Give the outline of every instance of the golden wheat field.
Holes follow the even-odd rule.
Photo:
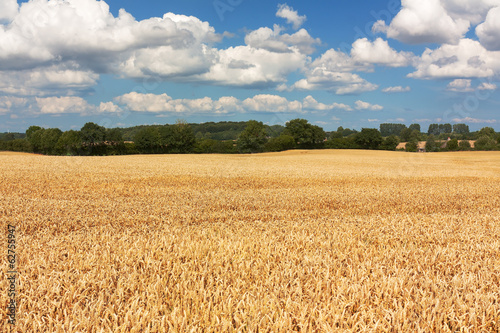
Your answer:
[[[247,155],[165,155],[97,157],[57,157],[0,153],[0,189],[1,251],[7,252],[7,224],[16,225],[18,264],[16,326],[7,322],[8,280],[1,279],[1,332],[495,332],[500,331],[500,152],[482,152],[419,154],[399,152],[345,151],[324,150]],[[0,265],[4,276],[8,269],[4,255]]]

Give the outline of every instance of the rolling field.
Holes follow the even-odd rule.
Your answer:
[[[251,155],[165,155],[98,157],[57,157],[0,153],[0,244],[2,253],[7,253],[7,224],[16,225],[18,280],[16,326],[7,323],[7,256],[1,257],[0,332],[404,332],[500,332],[500,152],[431,153],[427,154],[354,150],[350,151],[299,151]]]

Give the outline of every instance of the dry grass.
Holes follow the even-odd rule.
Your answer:
[[[403,332],[477,332],[500,331],[500,153],[490,152],[423,154],[355,151],[299,151],[273,154],[247,155],[186,155],[109,157],[55,157],[9,154],[0,156],[0,220],[4,231],[7,223],[17,224],[19,266],[17,324],[14,330],[7,323],[6,308],[0,308],[1,332],[337,332],[350,331]],[[7,304],[7,292],[1,292],[0,304]],[[7,247],[5,230],[0,237],[1,245]],[[1,279],[0,290],[7,290],[7,280]],[[0,268],[6,273],[6,261],[2,260]]]

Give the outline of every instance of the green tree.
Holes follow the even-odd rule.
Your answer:
[[[430,124],[428,130],[427,134],[430,135],[438,136],[440,134],[439,125],[437,124]]]
[[[289,135],[283,134],[276,138],[271,138],[265,145],[265,151],[282,151],[292,149],[296,146],[294,138]]]
[[[81,151],[82,140],[80,131],[71,130],[63,132],[56,145],[56,149],[60,154],[69,155],[79,155]]]
[[[159,138],[159,143],[167,153],[185,153],[189,152],[193,150],[196,142],[196,137],[190,125],[184,121],[178,120],[175,125],[169,125],[167,124],[158,128]]]
[[[480,150],[493,150],[495,147],[497,143],[496,140],[492,139],[491,137],[487,135],[483,135],[476,140],[475,145],[475,149]]]
[[[32,137],[33,133],[35,133],[37,131],[42,129],[41,127],[37,126],[30,126],[26,131],[26,137],[29,141]]]
[[[440,124],[439,126],[441,134],[442,133],[452,133],[452,125],[448,123],[445,124]],[[442,125],[442,127],[440,126]]]
[[[381,145],[383,141],[381,133],[376,129],[368,128],[364,128],[360,131],[362,132],[357,133],[355,138],[355,142],[363,148],[366,149],[378,149],[380,145]]]
[[[38,153],[42,152],[42,145],[43,147],[42,141],[42,137],[45,130],[46,129],[38,127],[38,129],[35,129],[29,132],[29,136],[27,132],[27,136],[28,140],[29,141],[33,150],[33,152]],[[33,126],[29,128],[36,128]]]
[[[435,152],[439,150],[439,147],[435,139],[435,136],[432,134],[428,136],[426,143],[425,148],[427,152]]]
[[[284,134],[292,136],[299,146],[303,148],[310,148],[317,147],[322,144],[325,138],[326,138],[326,134],[322,128],[315,125],[309,124],[307,120],[298,118],[299,119],[293,119],[286,123],[286,128]]]
[[[383,137],[388,137],[386,136],[394,135],[399,136],[402,130],[406,128],[406,125],[397,123],[384,123],[380,124],[380,132]]]
[[[465,124],[454,124],[453,127],[453,133],[458,134],[469,134],[469,126]]]
[[[414,139],[406,143],[406,149],[404,149],[408,152],[416,152],[418,147],[418,141]]]
[[[85,144],[92,145],[98,144],[102,143],[105,139],[106,135],[106,129],[103,127],[96,124],[92,122],[88,122],[81,128],[80,133],[81,131],[82,140]]]
[[[414,140],[417,140],[417,142],[420,135],[420,132],[415,129],[406,128],[402,130],[400,134],[400,138],[402,142],[406,142]]]
[[[57,128],[49,128],[44,131],[41,137],[41,149],[43,153],[48,154],[57,154],[57,148],[56,146],[58,141],[62,134],[61,130]]]
[[[267,135],[264,124],[255,120],[251,120],[247,122],[247,126],[239,136],[237,143],[238,150],[243,153],[247,153],[262,152],[267,141]]]
[[[483,136],[487,136],[491,138],[494,138],[495,134],[495,130],[491,127],[485,127],[481,129],[478,134],[478,138]]]
[[[137,149],[138,149],[140,153],[157,153],[159,149],[160,145],[160,140],[159,136],[158,129],[154,127],[144,127],[136,133],[134,140],[135,145]]]
[[[113,142],[116,143],[120,143],[123,141],[123,137],[122,132],[119,128],[114,128],[112,129],[106,129],[105,136],[105,141]]]
[[[459,146],[458,141],[457,139],[452,139],[448,141],[446,147],[449,151],[454,151],[458,150]]]
[[[386,150],[394,151],[400,142],[396,135],[391,135],[384,139],[380,148]]]
[[[7,133],[3,135],[2,140],[5,141],[10,141],[15,140],[15,136],[14,133]]]
[[[413,131],[417,131],[419,133],[421,132],[421,128],[420,124],[414,123],[415,124],[411,124],[409,127],[410,130]]]
[[[471,149],[471,145],[469,141],[470,140],[461,140],[459,143],[459,150],[469,150]]]

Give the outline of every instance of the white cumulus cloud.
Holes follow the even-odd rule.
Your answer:
[[[286,4],[281,4],[279,5],[278,6],[278,10],[276,14],[277,17],[283,18],[287,20],[287,23],[292,24],[294,29],[298,30],[306,20],[306,16],[300,16],[297,11],[290,7]]]
[[[434,50],[426,49],[416,64],[416,71],[408,75],[410,77],[424,79],[447,78],[480,78],[491,77],[500,73],[500,51],[493,52],[485,49],[480,42],[470,39],[462,39],[455,45],[445,44]]]
[[[0,3],[0,23],[5,22],[9,22],[14,18],[18,11],[18,5],[17,0],[2,0]]]
[[[355,108],[358,110],[363,110],[378,111],[383,110],[383,107],[379,105],[375,104],[370,104],[370,103],[359,100],[355,102]]]
[[[478,90],[495,90],[497,89],[497,85],[492,83],[484,82],[482,84],[478,86]]]
[[[470,92],[474,91],[474,90],[471,85],[471,80],[469,79],[456,79],[448,84],[447,89],[447,90],[457,92]]]
[[[485,22],[476,27],[476,33],[480,40],[483,46],[489,50],[494,51],[500,51],[500,6],[490,10],[486,18]]]
[[[389,87],[382,89],[382,92],[387,93],[400,93],[407,92],[411,91],[411,88],[408,86],[404,87],[400,86],[396,86],[392,87]]]
[[[464,117],[466,118],[454,118],[453,121],[457,123],[473,123],[478,124],[476,123],[492,124],[496,124],[498,120],[494,119],[481,119],[469,117]]]
[[[414,57],[413,53],[404,51],[398,52],[389,46],[388,42],[378,37],[374,42],[370,42],[366,37],[355,41],[352,46],[351,56],[354,61],[358,63],[362,63],[384,65],[390,67],[403,67],[411,65]]]
[[[455,44],[466,34],[470,26],[470,21],[461,17],[452,18],[445,8],[440,0],[402,0],[402,9],[394,18],[388,27],[384,21],[377,21],[373,27],[374,32],[383,32],[390,38],[396,39],[405,43],[413,44],[426,43],[450,43]]]

